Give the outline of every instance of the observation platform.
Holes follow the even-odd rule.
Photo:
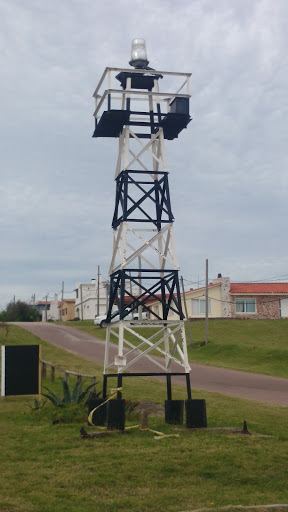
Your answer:
[[[101,137],[118,138],[123,130],[124,126],[132,126],[135,134],[139,139],[144,138],[148,139],[162,128],[165,139],[172,140],[178,137],[182,130],[186,128],[191,119],[189,112],[189,80],[192,73],[183,73],[159,71],[148,69],[136,69],[106,68],[93,95],[95,99],[95,129],[93,134],[95,138]],[[158,81],[164,77],[167,84],[167,92],[159,92]],[[145,104],[144,108],[139,108],[139,104]],[[181,82],[177,83],[179,78]],[[107,81],[105,89],[105,81]]]

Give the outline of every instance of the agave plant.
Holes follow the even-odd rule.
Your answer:
[[[48,388],[44,386],[44,387],[48,392],[49,394],[42,393],[42,395],[52,402],[54,406],[61,407],[66,407],[72,404],[77,404],[81,403],[85,401],[89,395],[90,389],[96,385],[94,383],[90,385],[82,392],[82,382],[76,382],[74,389],[70,391],[69,385],[64,379],[60,378],[62,384],[63,394],[63,398],[53,392]],[[96,394],[100,396],[100,393]]]
[[[39,410],[45,405],[46,401],[42,402],[40,401],[42,400],[34,399],[34,406],[30,406],[29,404],[29,407],[33,410],[37,411]]]

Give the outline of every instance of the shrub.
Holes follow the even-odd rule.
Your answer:
[[[70,391],[69,385],[64,379],[60,378],[62,385],[63,393],[63,397],[60,396],[51,391],[50,389],[44,386],[44,387],[48,392],[50,394],[42,393],[42,395],[52,402],[52,404],[58,407],[66,407],[75,404],[85,403],[89,394],[90,389],[96,385],[94,383],[90,385],[82,392],[82,382],[78,381],[75,385],[73,391]]]

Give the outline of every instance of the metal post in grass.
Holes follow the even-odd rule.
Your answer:
[[[42,362],[42,377],[43,379],[46,378],[46,363],[44,362]]]
[[[96,377],[92,377],[91,380],[91,384],[93,384],[92,390],[95,394],[96,390]]]

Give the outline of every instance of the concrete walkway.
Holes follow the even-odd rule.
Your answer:
[[[191,387],[197,389],[205,390],[253,400],[288,406],[288,379],[272,377],[256,374],[230,370],[214,367],[196,364],[191,364]],[[60,325],[40,323],[14,323],[36,335],[43,340],[72,353],[98,362],[103,364],[104,356],[105,342],[100,339],[74,328]],[[144,369],[144,358],[131,367],[131,372],[157,372],[160,368],[146,360]],[[185,385],[186,382],[184,377],[172,376],[172,384],[176,384]],[[111,351],[116,354],[116,345],[111,347]]]

